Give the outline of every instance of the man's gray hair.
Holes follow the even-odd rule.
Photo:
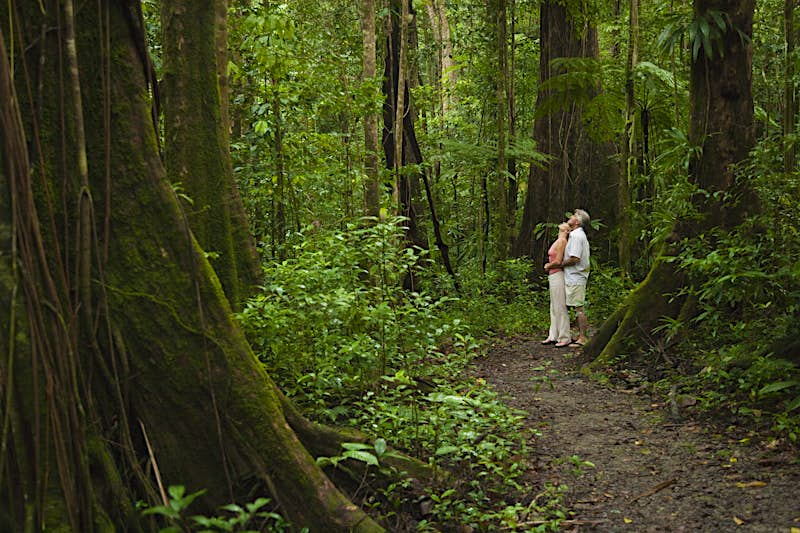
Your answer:
[[[585,210],[581,209],[575,209],[573,214],[577,217],[580,222],[581,227],[585,228],[589,226],[591,220],[589,214]]]

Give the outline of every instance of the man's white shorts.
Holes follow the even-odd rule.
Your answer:
[[[581,307],[585,305],[586,284],[582,284],[578,285],[565,285],[566,297],[566,305],[569,307]]]

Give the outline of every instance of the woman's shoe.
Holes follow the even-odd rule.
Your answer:
[[[558,341],[550,339],[542,340],[540,344],[545,345],[549,345],[554,344]]]

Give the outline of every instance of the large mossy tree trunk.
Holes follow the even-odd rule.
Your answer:
[[[314,531],[375,531],[381,528],[332,485],[287,423],[279,393],[254,356],[237,325],[216,274],[194,236],[159,159],[140,47],[141,24],[128,2],[83,3],[75,14],[77,71],[70,77],[62,3],[55,0],[4,3],[0,11],[0,29],[15,28],[13,52],[2,46],[0,61],[0,241],[0,347],[2,435],[0,465],[0,530],[138,531],[144,529],[131,503],[139,499],[159,504],[160,483],[186,486],[187,491],[208,490],[201,502],[207,511],[234,498],[270,495],[287,518]],[[85,130],[88,184],[80,185],[75,96],[66,80],[79,79]],[[90,253],[90,294],[77,290],[76,265],[85,264],[83,254]],[[80,207],[90,209],[91,246],[79,246]],[[221,157],[218,143],[209,140],[214,157]],[[78,318],[88,308],[91,321]]]
[[[161,85],[164,112],[165,162],[168,178],[176,187],[181,187],[191,202],[185,206],[191,228],[201,247],[213,256],[211,261],[229,300],[235,308],[239,308],[259,281],[260,269],[253,239],[247,228],[246,215],[233,175],[229,151],[227,125],[227,95],[223,93],[227,86],[225,72],[227,65],[217,40],[225,35],[220,29],[224,22],[219,20],[226,9],[216,9],[216,4],[228,5],[226,1],[200,2],[189,0],[162,0],[161,17],[163,52],[163,78]]]
[[[565,213],[580,208],[588,210],[594,219],[601,219],[607,227],[613,227],[615,218],[617,171],[610,157],[614,151],[609,143],[594,140],[584,122],[581,104],[597,94],[599,87],[581,88],[581,94],[571,93],[569,88],[554,88],[552,79],[566,72],[552,63],[561,58],[599,58],[597,31],[584,8],[575,3],[548,0],[541,3],[540,10],[541,51],[540,56],[540,88],[537,98],[537,114],[534,126],[534,137],[539,151],[552,158],[546,166],[531,165],[521,222],[513,248],[513,256],[544,259],[548,243],[546,233],[538,240],[534,234],[537,225],[545,222],[556,223],[565,220]],[[602,253],[606,247],[595,244],[594,248]]]
[[[687,277],[670,258],[680,253],[683,242],[713,228],[731,229],[759,207],[757,198],[745,179],[737,178],[736,164],[745,160],[755,141],[754,131],[750,41],[754,8],[754,0],[695,0],[695,17],[710,17],[709,11],[725,13],[729,22],[725,31],[712,41],[719,44],[712,50],[700,49],[691,67],[691,111],[689,137],[693,146],[701,147],[690,162],[689,179],[701,190],[694,198],[694,204],[701,216],[693,220],[678,220],[669,239],[645,280],[631,294],[609,320],[602,325],[585,349],[590,369],[604,367],[620,356],[632,356],[652,342],[653,329],[666,317],[685,321],[693,315],[695,301],[684,297]]]

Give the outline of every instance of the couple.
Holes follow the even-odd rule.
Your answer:
[[[550,314],[551,320],[548,338],[541,344],[553,344],[557,347],[581,347],[587,343],[586,331],[588,323],[584,310],[586,286],[589,272],[589,245],[584,229],[590,222],[589,213],[577,208],[567,222],[560,224],[558,237],[548,251],[548,262],[543,266],[548,273],[550,296]],[[579,337],[573,341],[571,338],[568,307],[574,307],[579,331]]]

